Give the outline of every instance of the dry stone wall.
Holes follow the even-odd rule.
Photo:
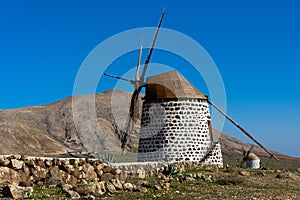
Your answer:
[[[6,156],[0,156],[0,194],[4,194],[6,197],[18,199],[26,198],[30,197],[33,191],[33,187],[42,187],[46,185],[61,185],[65,193],[71,198],[78,199],[83,196],[87,197],[88,195],[100,196],[107,193],[113,193],[117,190],[147,192],[147,188],[143,184],[135,185],[126,181],[132,177],[146,178],[151,176],[162,177],[172,171],[171,168],[179,172],[192,168],[202,168],[202,164],[198,162],[179,162],[173,163],[159,162],[137,163],[118,163],[110,164],[94,159],[70,158],[29,157],[17,155],[8,155]],[[168,187],[166,181],[158,187]]]
[[[175,100],[164,99],[160,100],[145,101],[143,105],[141,130],[139,143],[138,156],[138,161],[142,162],[155,161],[177,162],[180,161],[196,161],[200,162],[207,154],[212,147],[212,142],[210,124],[210,113],[207,101],[198,99],[177,99]],[[216,163],[220,164],[221,155],[219,155],[220,159]],[[216,151],[215,153],[221,154],[221,151]]]

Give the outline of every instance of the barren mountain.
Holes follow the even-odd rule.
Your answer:
[[[94,151],[101,151],[102,147],[99,143],[101,139],[105,141],[105,149],[113,151],[120,150],[120,141],[116,129],[116,124],[119,128],[123,127],[127,117],[128,109],[128,101],[131,94],[117,90],[112,90],[95,95],[91,95],[71,97],[65,99],[51,104],[40,106],[9,110],[0,111],[0,154],[12,154],[45,155],[66,153],[69,150],[74,150],[78,149]],[[92,111],[95,108],[96,117],[92,118]],[[94,108],[90,101],[95,99]],[[77,124],[74,123],[74,119],[77,119]],[[136,145],[137,140],[133,141]]]
[[[47,105],[10,110],[0,111],[0,154],[50,155],[59,154],[64,154],[71,150],[76,150],[80,149],[100,152],[107,151],[113,152],[120,151],[121,142],[119,138],[120,130],[124,127],[128,113],[129,99],[132,94],[118,90],[111,90],[94,95],[78,96],[72,97]],[[222,133],[220,137],[225,163],[236,164],[241,157],[242,149],[250,145]],[[138,143],[138,126],[129,139],[127,149],[129,151],[136,151]],[[300,165],[300,159],[291,157],[276,153],[283,163],[292,163]],[[254,147],[253,152],[265,159],[268,155],[260,148]],[[229,162],[225,162],[227,157]],[[93,118],[93,110],[95,115]],[[219,133],[215,130],[218,135]]]

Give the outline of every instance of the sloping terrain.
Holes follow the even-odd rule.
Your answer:
[[[68,151],[77,150],[94,151],[101,152],[105,151],[112,152],[121,152],[120,133],[121,128],[124,127],[127,118],[129,101],[131,94],[117,90],[110,90],[96,95],[76,96],[73,105],[76,109],[72,109],[72,97],[47,105],[10,110],[0,111],[0,154],[23,154],[39,156],[44,155],[66,154]],[[242,154],[242,149],[250,145],[222,133],[220,137],[225,164],[236,165],[241,162]],[[276,153],[281,161],[275,163],[273,158],[269,161],[268,156],[261,148],[254,147],[253,152],[262,158],[265,165],[280,168],[294,168],[300,165],[300,159],[291,157]],[[129,138],[127,150],[136,152],[138,143],[138,127],[136,127],[133,135]],[[96,112],[97,117],[90,117],[94,107]],[[90,99],[95,99],[95,104],[90,103]],[[76,126],[73,119],[77,119]],[[219,134],[215,129],[216,134]]]
[[[0,111],[0,154],[17,154],[40,155],[60,154],[65,153],[69,150],[74,150],[78,149],[94,151],[99,151],[103,150],[103,145],[99,145],[101,139],[104,140],[106,150],[114,151],[120,151],[121,144],[117,133],[116,128],[113,124],[123,127],[128,113],[128,100],[131,94],[116,90],[100,93],[95,96],[95,107],[97,115],[94,119],[90,117],[91,106],[89,100],[95,95],[80,96],[76,96],[74,102],[76,110],[72,113],[72,98],[70,97],[65,99],[48,105],[9,110]],[[75,127],[73,115],[79,120]],[[114,106],[111,110],[111,99],[115,99],[112,102]],[[93,128],[100,124],[101,129]],[[114,118],[112,113],[118,113],[114,115],[117,119]],[[133,143],[137,144],[137,138]]]

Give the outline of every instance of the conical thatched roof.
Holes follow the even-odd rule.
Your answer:
[[[207,99],[207,97],[205,96],[199,91],[188,81],[181,75],[176,71],[175,70],[169,72],[160,74],[153,76],[147,78],[146,83],[146,99],[166,99],[171,98],[173,99],[186,98]]]

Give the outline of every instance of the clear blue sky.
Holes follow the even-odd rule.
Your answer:
[[[223,78],[226,89],[228,112],[232,117],[248,130],[259,140],[269,148],[291,155],[300,157],[300,103],[300,36],[300,1],[293,0],[261,1],[257,0],[199,1],[163,1],[159,0],[149,1],[66,1],[50,0],[40,1],[36,0],[18,1],[0,1],[0,65],[1,69],[0,88],[0,109],[6,109],[50,103],[72,95],[73,84],[78,69],[89,52],[102,41],[113,35],[126,30],[141,27],[156,26],[162,9],[166,5],[166,14],[163,23],[163,27],[179,31],[193,38],[203,46],[214,60]],[[245,139],[242,134],[230,125],[226,125],[225,132],[237,138]],[[161,54],[155,53],[153,59],[157,58]],[[109,84],[103,87],[109,88]]]

